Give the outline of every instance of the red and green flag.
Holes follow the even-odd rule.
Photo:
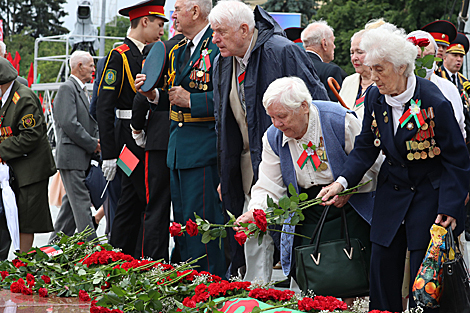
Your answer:
[[[130,176],[135,168],[139,162],[139,159],[128,149],[126,145],[125,144],[118,158],[117,163],[117,164],[123,171],[127,176]]]

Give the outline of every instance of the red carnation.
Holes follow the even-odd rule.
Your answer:
[[[80,290],[79,293],[79,299],[83,301],[91,301],[91,299],[86,291],[82,290]]]
[[[28,288],[24,287],[25,288],[22,288],[21,292],[23,293],[21,294],[28,295],[32,295],[33,292],[31,288]]]
[[[182,230],[181,224],[175,222],[174,221],[170,227],[169,226],[170,235],[173,237],[178,236],[182,236],[181,228]]]
[[[186,229],[187,233],[191,236],[196,236],[198,233],[198,228],[197,224],[190,219],[186,222]]]
[[[253,216],[255,220],[255,222],[258,227],[262,232],[266,232],[267,228],[267,224],[266,215],[264,211],[263,210],[255,209],[253,212]]]
[[[40,288],[38,291],[40,297],[47,297],[48,295],[48,290],[45,288]]]
[[[42,275],[41,278],[44,282],[45,284],[49,284],[51,283],[51,279],[46,275]]]
[[[241,245],[242,245],[246,242],[247,238],[247,235],[242,231],[237,232],[234,236],[235,240]]]

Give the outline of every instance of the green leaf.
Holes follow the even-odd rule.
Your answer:
[[[419,77],[424,78],[426,77],[426,70],[422,68],[420,68],[419,70],[418,68],[417,74]]]
[[[151,298],[146,294],[142,293],[141,292],[138,296],[139,299],[145,302],[149,301]]]
[[[158,300],[161,296],[161,294],[156,290],[150,290],[148,294],[150,298],[155,299],[153,300]]]
[[[226,210],[227,214],[230,218],[231,219],[236,219],[236,217],[228,210]]]
[[[220,236],[220,229],[218,228],[214,229],[213,228],[210,232],[210,234],[211,236],[216,238]]]
[[[297,212],[298,215],[300,219],[300,221],[304,221],[305,219],[305,217],[303,213],[301,212]]]
[[[308,199],[308,195],[305,193],[301,193],[299,196],[300,200],[303,201],[307,200]]]
[[[259,231],[258,240],[258,245],[261,246],[263,240],[264,234],[260,232]]]
[[[131,285],[135,285],[136,283],[136,277],[135,273],[132,273],[130,279]]]
[[[144,304],[142,300],[137,300],[134,304],[135,309],[140,312],[144,311]]]
[[[251,312],[254,313],[260,313],[261,311],[260,307],[258,306],[257,306],[253,308]]]
[[[112,284],[111,289],[117,296],[121,297],[125,295],[125,292],[119,287],[115,285],[113,285]]]
[[[274,207],[274,202],[272,198],[267,195],[267,206],[270,207]]]
[[[250,232],[255,231],[258,229],[257,225],[252,223],[249,223],[247,227]]]
[[[205,232],[207,232],[210,228],[211,225],[207,223],[205,223],[201,225],[201,229]]]
[[[290,199],[291,202],[295,202],[297,204],[301,203],[300,202],[300,200],[298,196],[291,196]]]
[[[288,187],[289,193],[293,196],[298,196],[297,192],[295,188],[291,182]]]
[[[292,210],[296,210],[298,208],[298,204],[295,202],[291,202],[290,205],[290,209]]]
[[[279,199],[279,206],[285,210],[287,210],[288,209],[290,204],[290,199],[286,196],[284,196]]]
[[[113,304],[117,304],[121,303],[121,301],[119,297],[115,294],[110,292],[106,295],[111,303]]]
[[[83,269],[79,269],[77,273],[79,276],[84,276],[88,273]]]
[[[274,215],[282,215],[284,212],[284,210],[280,209],[275,209],[273,212]]]
[[[208,231],[204,232],[204,233],[201,240],[202,243],[205,244],[209,243],[211,239],[211,236],[209,231]]]
[[[300,221],[300,217],[296,214],[292,217],[291,222],[291,224],[295,225],[299,223]]]
[[[224,229],[222,229],[221,232],[221,238],[226,238],[227,236],[227,231]]]

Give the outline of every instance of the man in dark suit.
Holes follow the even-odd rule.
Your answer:
[[[139,237],[139,231],[141,227],[141,217],[146,205],[146,200],[144,180],[144,150],[136,144],[132,137],[130,128],[132,112],[132,106],[136,92],[134,80],[137,74],[141,72],[143,57],[142,51],[146,43],[157,41],[163,34],[163,26],[167,19],[164,14],[164,0],[148,0],[120,10],[120,15],[129,16],[131,23],[131,29],[123,44],[109,53],[99,87],[97,107],[97,116],[102,147],[103,173],[108,181],[113,181],[117,169],[116,161],[124,145],[139,159],[139,163],[129,177],[121,172],[121,193],[111,231],[110,242],[114,247],[121,248],[124,253],[137,257],[141,256],[141,247]]]
[[[169,102],[167,97],[162,97],[158,106],[152,105],[151,111],[147,98],[138,92],[134,100],[131,125],[133,137],[138,145],[145,148],[145,181],[147,205],[145,211],[142,230],[143,239],[142,248],[142,257],[150,257],[155,260],[162,259],[169,262],[169,233],[171,196],[170,191],[170,171],[166,164],[166,160],[168,147],[170,122],[169,117]],[[179,34],[164,42],[166,58],[162,72],[162,77],[156,86],[162,88],[166,82],[168,70],[168,54],[176,44],[184,38],[183,34]],[[144,56],[148,55],[153,46],[153,42],[144,48]],[[148,113],[148,120],[145,119]]]
[[[335,46],[334,42],[335,38],[333,33],[333,29],[324,21],[320,20],[312,23],[305,28],[301,35],[301,38],[305,49],[313,62],[318,75],[326,90],[331,101],[338,101],[338,100],[328,85],[327,81],[329,77],[333,77],[339,84],[341,86],[343,81],[342,70],[338,65],[328,63],[334,60],[334,52]]]
[[[62,205],[54,225],[54,232],[50,235],[49,243],[57,238],[57,233],[62,232],[69,236],[74,234],[75,230],[82,232],[87,226],[94,231],[92,218],[90,194],[85,184],[86,172],[89,167],[92,154],[100,152],[100,145],[98,137],[98,124],[89,112],[89,95],[85,84],[92,80],[92,75],[95,69],[93,58],[88,52],[80,51],[75,51],[70,58],[71,74],[69,79],[61,85],[56,96],[53,109],[57,140],[56,161],[66,192],[62,200]],[[97,237],[95,231],[87,238],[91,240]]]

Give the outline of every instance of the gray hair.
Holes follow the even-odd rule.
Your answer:
[[[209,20],[210,24],[222,24],[227,25],[233,29],[237,29],[243,24],[247,24],[249,28],[249,31],[253,31],[255,25],[255,21],[253,12],[251,8],[247,5],[240,1],[236,0],[220,0],[212,10],[209,16]]]
[[[395,26],[386,22],[385,24],[378,28],[369,30],[364,34],[359,47],[366,52],[365,63],[366,65],[371,66],[378,61],[384,60],[393,64],[396,73],[401,66],[407,66],[403,75],[407,77],[413,75],[417,53],[416,47],[406,39],[405,33],[403,29],[399,29]]]
[[[309,106],[312,101],[312,97],[304,81],[297,77],[291,77],[285,77],[279,78],[274,81],[269,85],[264,94],[263,99],[263,104],[266,110],[271,104],[276,102],[281,104],[285,107],[290,110],[297,110],[305,100]]]
[[[350,42],[351,40],[351,44],[357,37],[357,39],[361,39],[362,38],[364,34],[367,30],[363,29],[364,30],[361,30],[353,34],[353,37],[352,35]]]
[[[0,41],[0,57],[3,57],[6,52],[7,52],[5,43],[2,41]]]
[[[200,8],[202,16],[205,20],[208,17],[211,11],[212,7],[212,1],[210,0],[189,0],[191,1],[186,1],[185,7],[187,11],[189,11],[196,5]]]
[[[71,69],[74,69],[80,62],[83,63],[86,61],[88,60],[86,59],[92,58],[91,54],[89,52],[77,50],[78,51],[73,52],[71,56],[70,57],[70,61],[69,61]]]
[[[328,39],[332,37],[334,32],[333,28],[327,24],[327,22],[323,20],[318,20],[320,21],[315,21],[310,24],[302,31],[301,35],[301,39],[304,47],[308,47],[316,45],[320,45],[323,39]]]
[[[415,37],[416,39],[420,39],[425,38],[429,40],[432,45],[433,43],[434,51],[434,56],[436,56],[437,55],[438,47],[436,42],[432,36],[432,35],[425,31],[420,30],[416,30],[416,31],[411,32],[407,35],[407,39],[411,37]]]

